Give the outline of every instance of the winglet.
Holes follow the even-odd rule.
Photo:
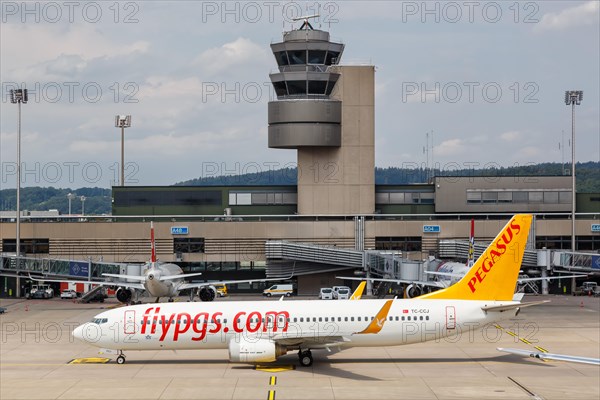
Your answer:
[[[364,289],[366,285],[366,281],[362,281],[352,295],[351,294],[350,300],[358,300],[361,298],[364,291]]]
[[[376,315],[374,319],[370,323],[364,330],[359,332],[355,332],[354,334],[375,334],[380,332],[387,318],[390,309],[392,305],[393,299],[387,300],[383,306]]]

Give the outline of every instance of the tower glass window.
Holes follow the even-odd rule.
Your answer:
[[[275,55],[277,62],[279,66],[288,65],[289,65],[288,57],[286,52],[284,51],[280,52],[276,52]]]
[[[292,51],[288,52],[289,59],[290,65],[293,65],[306,64],[306,50],[295,50],[297,51]]]
[[[308,64],[325,64],[326,51],[316,50],[309,50],[308,53]]]

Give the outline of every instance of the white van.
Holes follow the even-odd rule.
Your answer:
[[[333,292],[332,288],[321,288],[320,291],[319,295],[319,299],[324,300],[332,300],[333,298]]]
[[[333,297],[334,299],[338,299],[338,294],[341,288],[342,289],[346,289],[348,290],[347,294],[347,298],[349,298],[351,289],[347,286],[333,286]]]
[[[287,297],[291,296],[293,293],[293,285],[291,284],[277,284],[268,288],[263,291],[263,296],[271,297],[272,296],[279,296],[284,295]]]
[[[336,293],[336,299],[341,300],[347,300],[350,298],[351,294],[350,289],[347,287],[342,287],[338,289]]]

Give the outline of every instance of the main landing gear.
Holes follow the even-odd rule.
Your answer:
[[[300,365],[304,367],[310,367],[313,363],[313,358],[312,354],[310,350],[299,350],[299,353],[298,353]]]
[[[124,355],[122,351],[123,350],[119,350],[119,354],[116,360],[117,364],[121,365],[125,363],[126,360]]]

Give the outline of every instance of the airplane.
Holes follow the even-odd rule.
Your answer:
[[[402,284],[407,284],[405,292],[407,298],[416,298],[428,290],[424,288],[435,290],[448,287],[454,284],[464,277],[474,264],[474,253],[475,249],[474,234],[474,219],[471,219],[469,242],[468,258],[465,263],[453,262],[445,262],[439,265],[436,271],[425,271],[426,274],[437,276],[437,280],[427,281],[384,278],[345,277],[341,276],[335,278],[347,280],[364,280]],[[527,282],[546,280],[585,277],[589,275],[583,274],[576,274],[574,275],[564,275],[549,277],[540,277],[532,278],[519,275],[518,282],[520,284]],[[570,273],[566,270],[565,273]]]
[[[187,289],[192,289],[190,296],[190,301],[194,300],[195,294],[193,289],[196,289],[201,301],[213,301],[217,293],[216,285],[225,285],[239,283],[248,283],[286,280],[279,278],[217,281],[194,283],[187,283],[184,278],[198,276],[203,273],[194,273],[184,274],[182,269],[178,265],[171,263],[159,263],[156,257],[154,227],[151,221],[150,239],[151,247],[151,262],[146,264],[147,268],[142,275],[133,275],[102,273],[103,276],[119,280],[103,281],[65,280],[42,279],[34,278],[29,274],[29,278],[36,281],[53,282],[84,283],[103,286],[118,287],[116,294],[117,299],[122,303],[140,304],[139,297],[140,292],[146,290],[151,297],[156,297],[155,303],[158,303],[161,297],[168,297],[168,302],[173,302],[180,292]]]
[[[297,350],[300,366],[308,367],[313,364],[312,350],[341,350],[352,347],[402,345],[440,339],[516,316],[522,308],[548,302],[544,301],[525,303],[512,300],[532,220],[530,214],[517,214],[510,220],[466,275],[454,285],[422,296],[416,299],[357,300],[238,301],[202,304],[196,303],[169,303],[136,305],[105,311],[73,330],[72,337],[102,349],[102,353],[117,355],[116,362],[123,365],[126,361],[124,351],[145,350],[228,349],[230,362],[261,363],[272,362],[291,351]]]

